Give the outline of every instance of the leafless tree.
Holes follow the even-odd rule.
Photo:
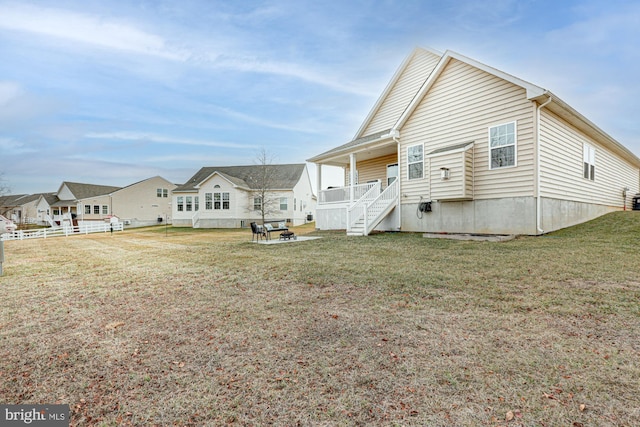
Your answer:
[[[4,178],[4,173],[0,172],[0,196],[3,196],[10,193],[10,189]]]
[[[257,166],[252,174],[248,179],[248,183],[252,189],[251,193],[253,205],[250,209],[259,211],[263,224],[265,223],[265,219],[279,210],[279,199],[276,194],[272,192],[276,179],[277,168],[274,165],[275,156],[267,151],[264,147],[256,155],[255,162]]]

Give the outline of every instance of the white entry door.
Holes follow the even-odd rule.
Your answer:
[[[389,164],[391,165],[387,165],[387,186],[393,182],[398,178],[399,168],[398,169],[398,164]]]

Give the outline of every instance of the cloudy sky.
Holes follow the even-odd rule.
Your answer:
[[[632,0],[450,0],[322,0],[227,1],[205,0],[114,0],[0,1],[0,173],[13,194],[56,191],[63,181],[123,186],[158,174],[180,184],[203,166],[252,164],[262,147],[274,155],[277,163],[297,163],[350,140],[401,62],[416,45],[444,51],[450,49],[551,90],[640,157],[640,3]],[[335,185],[328,173],[325,185]]]

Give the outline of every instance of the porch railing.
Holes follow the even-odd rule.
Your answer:
[[[357,202],[347,209],[347,229],[351,230],[365,214],[366,210],[368,204],[380,194],[380,182],[374,182],[376,183],[371,183],[372,185],[361,197],[357,198]]]
[[[364,226],[365,234],[368,235],[378,223],[378,219],[388,213],[397,200],[399,195],[399,186],[397,180],[395,180],[369,204],[365,206],[365,211],[364,215],[365,221]]]
[[[396,205],[398,200],[399,186],[397,180],[389,185],[383,192],[378,192],[373,191],[364,195],[361,199],[347,210],[347,232],[356,235],[368,235],[380,222]]]
[[[192,228],[199,228],[198,225],[200,215],[200,211],[197,211],[192,217]]]
[[[351,187],[348,186],[323,190],[319,191],[318,204],[324,204],[346,202],[351,201],[350,195]],[[359,199],[372,188],[381,183],[379,182],[375,182],[355,185],[353,188],[354,194],[354,201]]]

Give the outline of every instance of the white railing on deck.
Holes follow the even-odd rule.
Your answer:
[[[322,204],[344,202],[350,202],[350,195],[351,187],[347,186],[346,187],[342,187],[324,190],[320,191],[319,194],[318,203]],[[354,201],[359,199],[372,188],[381,183],[377,182],[354,185]]]
[[[397,201],[399,188],[398,180],[394,180],[389,186],[372,201],[367,205],[365,205],[365,225],[364,223],[365,234],[367,235],[372,231],[376,224],[376,222],[379,218],[391,205]]]
[[[198,228],[197,226],[198,220],[199,222],[200,211],[197,211],[192,217],[192,227],[194,228]]]
[[[347,224],[348,230],[352,229],[357,223],[360,219],[364,217],[366,210],[367,205],[380,194],[380,190],[381,186],[379,181],[374,183],[370,183],[371,187],[357,199],[357,202],[347,209]]]
[[[45,228],[34,230],[18,230],[12,233],[7,233],[0,235],[0,240],[4,241],[13,240],[21,240],[39,238],[44,238],[75,235],[101,232],[122,231],[124,228],[123,223],[120,222],[116,223],[87,223],[77,226],[69,226],[50,228]]]

